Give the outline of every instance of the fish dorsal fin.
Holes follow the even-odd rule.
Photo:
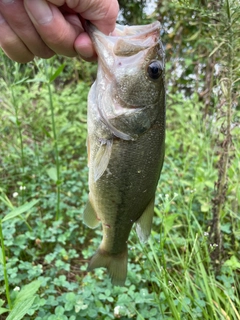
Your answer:
[[[106,169],[107,169],[111,154],[112,150],[113,141],[112,139],[110,140],[102,139],[100,142],[100,146],[98,151],[93,162],[93,166],[94,182],[95,182],[102,176]]]
[[[98,221],[97,215],[89,199],[88,199],[83,215],[83,221],[87,226],[91,228],[95,228],[99,225],[100,221],[99,219]]]
[[[142,243],[143,241],[143,243],[147,241],[151,232],[152,221],[154,213],[154,205],[155,197],[153,197],[153,198],[149,203],[143,213],[140,217],[136,222],[136,230],[139,238]]]

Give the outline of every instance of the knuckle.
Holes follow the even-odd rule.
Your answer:
[[[63,28],[61,29],[54,32],[55,33],[48,34],[44,41],[48,46],[50,48],[56,53],[58,54],[62,54],[70,57],[74,57],[77,54],[74,48],[74,40],[72,34],[69,30],[68,28]]]
[[[1,36],[0,39],[0,46],[3,47],[9,48],[13,48],[17,45],[18,39],[18,37],[14,34],[10,34],[12,35],[5,36]]]
[[[34,55],[21,43],[20,44],[18,38],[13,35],[12,36],[6,37],[0,39],[0,46],[5,53],[10,59],[20,63],[26,63],[31,61],[34,59]]]
[[[53,46],[64,45],[65,42],[66,44],[67,36],[67,32],[63,29],[58,30],[56,33],[50,35],[49,37],[49,41]]]

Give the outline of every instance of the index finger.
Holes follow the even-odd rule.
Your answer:
[[[67,5],[71,9],[75,12],[80,14],[84,19],[89,20],[102,32],[106,34],[110,33],[114,30],[117,17],[119,10],[119,5],[117,0],[97,0],[93,1],[87,0],[47,0],[51,3],[57,6]]]
[[[58,8],[52,4],[45,0],[31,1],[33,0],[24,0],[24,5],[27,12],[38,33],[43,41],[50,48],[56,53],[72,57],[78,55],[74,47],[74,42],[80,33],[84,31],[82,27],[81,22],[76,14],[69,14],[64,16]]]

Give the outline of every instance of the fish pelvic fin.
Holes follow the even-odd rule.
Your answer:
[[[116,286],[124,286],[127,275],[127,261],[128,259],[127,246],[126,249],[123,253],[113,255],[99,248],[95,254],[91,259],[88,266],[88,271],[91,271],[96,268],[103,267],[107,268],[109,276],[110,276],[112,284]]]
[[[112,139],[110,140],[102,139],[100,142],[100,146],[93,163],[94,182],[96,182],[103,174],[107,168],[110,158],[112,150],[113,141]]]
[[[100,221],[98,218],[96,213],[89,199],[88,199],[83,215],[83,221],[87,226],[91,228],[95,228],[99,225]]]
[[[153,198],[149,203],[143,213],[140,217],[136,222],[136,231],[141,242],[143,242],[143,243],[147,241],[150,235],[151,231],[153,215],[154,215],[154,207],[155,197],[153,197]]]

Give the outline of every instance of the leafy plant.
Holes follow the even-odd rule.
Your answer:
[[[18,293],[13,302],[10,296],[9,283],[7,271],[7,267],[5,249],[4,239],[2,229],[2,223],[19,217],[23,220],[22,214],[29,211],[39,200],[35,200],[25,204],[17,208],[15,208],[2,219],[0,221],[0,239],[1,243],[0,258],[0,264],[2,264],[4,275],[4,283],[8,305],[8,308],[0,307],[0,314],[4,313],[9,312],[7,320],[18,320],[22,319],[32,306],[36,297],[35,294],[38,289],[40,285],[39,281],[35,281],[30,283],[23,288],[20,293]],[[5,202],[12,208],[12,205],[5,195],[5,199],[1,197],[1,199]],[[4,302],[2,299],[0,302],[2,307]]]
[[[144,8],[146,2],[135,4],[120,2],[124,10],[123,18],[130,23],[161,19],[166,31],[163,35],[166,49],[167,129],[165,163],[157,190],[152,234],[148,243],[142,247],[134,231],[130,234],[128,273],[126,287],[112,287],[104,269],[96,269],[92,274],[87,273],[87,261],[94,253],[101,239],[101,229],[91,230],[83,225],[82,216],[88,193],[88,176],[86,146],[87,118],[87,95],[89,87],[95,78],[96,65],[84,62],[77,58],[56,57],[46,61],[38,59],[27,65],[14,64],[0,52],[0,113],[0,184],[1,196],[0,207],[1,229],[0,301],[1,319],[47,320],[52,319],[70,320],[109,319],[199,319],[239,319],[240,292],[239,263],[240,220],[238,215],[240,202],[239,175],[240,146],[239,141],[239,96],[237,88],[239,84],[238,51],[239,33],[238,2],[222,1],[164,1],[156,1],[156,11],[148,17]],[[220,247],[218,241],[211,237],[211,223],[213,219],[212,199],[219,194],[218,187],[221,157],[227,157],[227,162],[221,210],[217,212],[222,242],[218,275],[214,271],[212,259]],[[230,118],[230,145],[222,144],[225,140]]]

